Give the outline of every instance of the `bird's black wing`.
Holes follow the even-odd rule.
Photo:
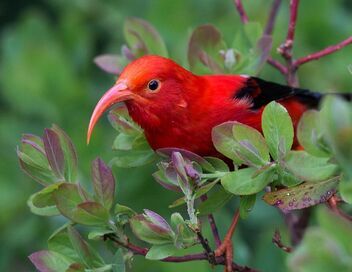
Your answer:
[[[319,102],[322,98],[322,94],[310,91],[306,89],[296,88],[279,84],[277,83],[266,81],[262,79],[254,77],[249,77],[243,87],[235,94],[234,98],[240,99],[243,98],[248,98],[252,100],[252,109],[257,109],[275,100],[280,100],[292,97],[296,97],[303,103],[311,107],[317,107]]]

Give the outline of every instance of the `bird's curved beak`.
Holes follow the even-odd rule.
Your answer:
[[[125,82],[118,82],[104,94],[97,104],[91,116],[91,118],[89,124],[87,136],[87,144],[89,144],[90,138],[95,125],[104,112],[111,106],[116,103],[128,100],[134,98],[135,94],[131,92]]]

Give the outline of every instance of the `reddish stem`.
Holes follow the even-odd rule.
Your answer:
[[[173,256],[162,259],[161,261],[166,262],[172,262],[177,263],[182,262],[186,262],[198,260],[208,260],[208,257],[206,253],[197,253],[195,254],[190,254],[182,256]],[[129,243],[125,244],[120,241],[113,235],[108,235],[105,237],[111,240],[120,246],[125,248],[133,252],[134,254],[144,256],[146,255],[149,249],[140,247],[131,243]],[[232,267],[233,271],[246,272],[257,272],[257,271],[246,266],[242,266],[232,262]],[[222,256],[215,258],[215,265],[224,265],[225,263],[225,258]]]
[[[244,24],[248,23],[249,20],[247,15],[245,11],[242,3],[241,0],[234,0],[234,3],[239,14],[242,22]]]
[[[311,61],[320,59],[320,58],[333,53],[352,43],[352,36],[344,40],[338,44],[330,46],[322,50],[315,53],[310,54],[304,57],[298,59],[292,64],[294,65],[296,69],[301,65],[303,64]]]
[[[339,209],[338,204],[338,200],[336,196],[334,194],[328,201],[329,206],[332,211],[346,219],[350,221],[352,221],[352,216],[343,212],[343,211]]]
[[[284,75],[288,74],[287,73],[287,67],[282,64],[279,62],[270,57],[269,57],[267,61],[268,63],[279,71]]]

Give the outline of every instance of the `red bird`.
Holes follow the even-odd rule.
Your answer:
[[[322,95],[302,89],[282,85],[270,82],[254,77],[243,75],[196,75],[169,59],[160,56],[148,55],[135,60],[124,69],[114,86],[104,94],[94,109],[89,125],[87,141],[89,142],[93,128],[100,117],[111,105],[120,102],[125,102],[130,115],[144,130],[145,135],[151,147],[155,149],[166,147],[174,147],[186,149],[203,156],[219,156],[212,143],[211,132],[213,127],[230,120],[239,122],[255,128],[261,131],[261,117],[264,106],[271,101],[276,100],[286,107],[292,119],[295,127],[305,109],[317,105]]]

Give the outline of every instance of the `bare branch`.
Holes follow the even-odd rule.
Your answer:
[[[292,248],[284,245],[281,240],[281,235],[279,231],[280,230],[275,230],[274,237],[273,235],[272,241],[277,247],[283,250],[288,253],[291,253],[292,252]]]
[[[104,237],[107,239],[109,239],[117,244],[117,245],[125,248],[137,255],[145,256],[147,253],[149,249],[140,247],[135,245],[131,243],[122,243],[116,236],[112,234],[109,234]],[[162,259],[161,261],[166,262],[175,262],[173,263],[186,262],[200,260],[208,260],[208,256],[204,253],[197,253],[195,254],[190,254],[182,256],[173,256]],[[257,272],[257,270],[250,268],[246,266],[242,266],[232,262],[232,269],[233,271],[244,272]],[[215,265],[225,265],[225,258],[222,256],[215,258]]]
[[[209,214],[208,217],[208,219],[212,232],[216,247],[219,247],[221,244],[221,240],[216,224],[214,216],[211,214]],[[207,200],[207,195],[205,194],[200,197],[201,201],[203,202]]]
[[[279,62],[275,60],[270,57],[269,57],[267,61],[269,64],[278,70],[284,75],[288,74],[287,73],[287,67],[282,64]]]
[[[317,60],[323,57],[333,53],[352,43],[352,36],[335,45],[330,46],[322,50],[315,53],[310,54],[304,57],[297,59],[293,64],[296,69],[301,65],[311,61]]]
[[[273,30],[275,23],[275,22],[279,8],[281,4],[282,0],[273,0],[273,2],[269,15],[267,23],[265,28],[263,36],[264,35],[272,35]]]
[[[242,22],[244,24],[248,23],[249,20],[247,15],[242,4],[241,0],[234,0],[234,3],[239,14]]]
[[[300,84],[298,84],[298,79],[296,73],[296,69],[293,65],[292,55],[292,51],[294,40],[295,31],[298,11],[299,1],[300,0],[291,0],[290,3],[290,16],[288,30],[286,39],[284,43],[279,46],[278,51],[286,60],[287,66],[286,82],[287,80],[288,85],[296,87]]]

